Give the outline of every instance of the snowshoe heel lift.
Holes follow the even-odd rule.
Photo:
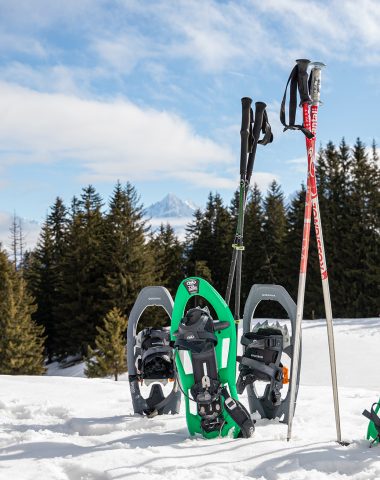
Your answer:
[[[245,306],[243,318],[243,333],[240,341],[243,346],[243,355],[238,357],[239,367],[239,376],[237,382],[237,390],[240,395],[247,388],[249,407],[251,414],[258,412],[262,418],[272,419],[278,418],[286,424],[288,420],[289,398],[290,388],[285,397],[281,396],[283,385],[289,383],[288,373],[291,369],[284,366],[282,356],[284,352],[292,361],[293,345],[286,323],[281,325],[278,321],[270,324],[267,320],[252,327],[253,316],[258,305],[261,301],[271,300],[280,303],[287,313],[292,326],[292,333],[295,329],[296,311],[296,305],[284,288],[278,285],[267,285],[257,284],[252,286]],[[255,384],[256,380],[267,382],[263,395],[259,395]],[[289,381],[296,381],[298,392],[299,378],[299,369],[297,378]]]
[[[137,326],[140,318],[145,309],[150,306],[161,306],[171,317],[173,306],[173,301],[167,289],[159,286],[145,287],[138,296],[129,317],[127,336],[127,353],[130,388],[134,412],[152,417],[158,414],[179,413],[181,399],[177,381],[175,376],[173,348],[170,344],[170,334],[169,327],[157,328],[150,327],[142,329],[136,336]],[[144,398],[141,393],[140,384],[150,387],[149,397]],[[162,388],[169,382],[173,382],[173,388],[166,397]]]
[[[236,368],[234,356],[236,355],[236,333],[232,315],[221,297],[207,282],[201,279],[189,279],[181,284],[177,293],[173,315],[171,332],[176,352],[176,362],[187,408],[187,421],[190,434],[200,433],[207,438],[211,438],[228,435],[232,429],[233,436],[251,437],[254,431],[254,425],[248,412],[238,400],[234,383]],[[184,316],[183,311],[192,292],[198,292],[212,304],[217,313],[222,313],[222,320],[213,320],[207,307],[200,307],[190,308]],[[195,406],[196,412],[190,413],[190,401]],[[223,344],[228,357],[223,361]],[[185,288],[191,285],[195,286],[194,290]],[[186,285],[187,281],[196,283]],[[229,385],[233,385],[229,392]]]

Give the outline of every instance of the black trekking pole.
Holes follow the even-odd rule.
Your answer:
[[[233,248],[233,253],[228,280],[225,300],[229,305],[231,294],[233,281],[236,271],[235,300],[235,319],[238,323],[240,316],[241,275],[242,269],[242,253],[244,249],[243,235],[244,229],[244,216],[247,196],[258,144],[265,145],[273,141],[273,137],[265,108],[266,104],[263,102],[255,102],[255,115],[253,116],[251,108],[249,108],[251,115],[252,131],[248,133],[248,137],[249,143],[246,148],[245,139],[247,134],[244,130],[246,119],[243,112],[241,135],[242,139],[241,145],[240,178],[239,207],[237,228]],[[244,113],[244,102],[251,104],[251,99],[242,98],[243,111]],[[262,140],[259,140],[261,131],[265,134]],[[247,163],[247,152],[249,154]]]
[[[247,157],[249,150],[251,124],[253,120],[253,115],[251,107],[252,99],[248,97],[244,97],[241,99],[242,107],[242,118],[240,134],[241,138],[240,167],[239,203],[238,212],[238,221],[233,246],[233,252],[229,274],[225,299],[226,302],[229,306],[233,282],[239,249],[244,248],[242,244],[242,230],[246,185]]]
[[[250,150],[246,172],[245,187],[243,205],[241,216],[240,235],[240,242],[239,247],[237,250],[236,275],[235,294],[235,319],[237,322],[240,318],[241,279],[242,271],[242,255],[244,248],[244,242],[243,238],[244,230],[244,222],[245,210],[249,187],[253,169],[256,153],[258,143],[265,144],[272,140],[272,136],[271,129],[266,127],[268,125],[266,113],[266,104],[263,102],[256,102],[253,127],[252,132],[252,144]],[[260,134],[263,129],[266,135],[263,140],[259,141]],[[262,127],[265,119],[265,128]]]

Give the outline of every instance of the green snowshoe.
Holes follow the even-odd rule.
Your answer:
[[[205,280],[193,277],[185,280],[180,284],[175,299],[171,327],[171,338],[174,343],[176,364],[180,385],[185,398],[187,426],[191,435],[198,433],[207,438],[224,437],[229,435],[235,438],[240,436],[246,438],[252,436],[254,431],[254,425],[248,412],[238,400],[235,383],[236,379],[236,350],[237,344],[235,323],[232,315],[226,303],[214,288]],[[212,319],[208,308],[191,308],[185,312],[186,306],[192,296],[200,296],[209,302],[215,310],[218,320]]]
[[[371,440],[371,446],[380,442],[380,419],[379,415],[380,409],[380,398],[379,401],[374,403],[371,408],[371,411],[365,410],[363,411],[363,415],[370,421],[367,432],[367,439]]]

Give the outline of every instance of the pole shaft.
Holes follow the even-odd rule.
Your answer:
[[[333,328],[333,318],[327,266],[320,212],[317,186],[315,174],[315,165],[314,161],[315,155],[315,151],[313,157],[313,162],[311,166],[312,175],[310,175],[312,208],[317,245],[320,270],[326,318],[331,373],[333,393],[335,416],[337,440],[340,444],[341,440],[340,414],[336,362],[335,346]],[[316,134],[312,129],[317,126],[318,105],[311,105],[312,133]]]
[[[293,342],[293,355],[291,369],[290,399],[289,406],[288,425],[287,440],[290,440],[292,432],[292,425],[295,408],[296,390],[301,339],[301,329],[303,316],[305,292],[308,257],[310,238],[310,230],[312,214],[311,192],[310,183],[310,166],[313,161],[313,140],[306,138],[306,144],[308,167],[306,196],[305,205],[304,220],[299,279],[297,299],[296,322],[295,332],[292,332]],[[303,123],[305,128],[310,130],[311,124],[309,105],[306,101],[302,106],[303,110]]]

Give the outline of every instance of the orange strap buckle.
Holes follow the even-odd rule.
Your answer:
[[[289,370],[286,366],[282,367],[283,374],[283,378],[282,383],[284,384],[288,384],[289,382]]]

